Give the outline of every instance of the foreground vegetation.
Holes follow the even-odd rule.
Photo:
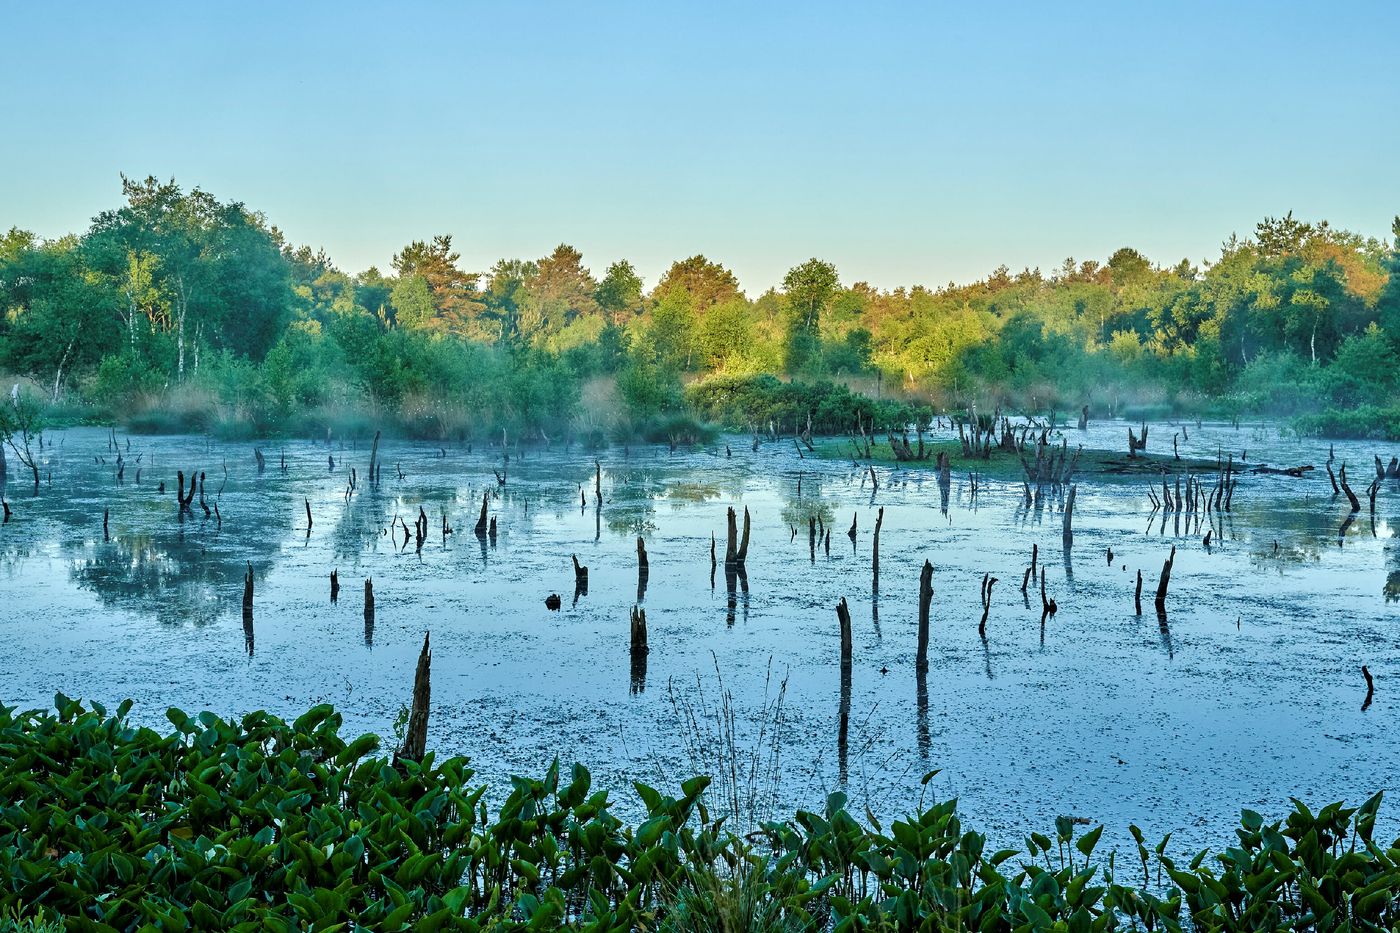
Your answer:
[[[1387,847],[1372,838],[1380,795],[1353,810],[1334,803],[1315,813],[1301,804],[1280,824],[1245,810],[1234,847],[1179,863],[1133,828],[1135,852],[1105,856],[1096,850],[1102,827],[1078,833],[1073,820],[1059,819],[1052,836],[1031,834],[1023,851],[987,851],[985,838],[963,826],[952,801],[935,803],[887,827],[849,814],[843,795],[832,795],[824,809],[742,830],[710,810],[705,777],[688,780],[675,797],[635,784],[647,817],[633,826],[612,815],[608,793],[594,788],[584,767],[562,777],[556,765],[540,780],[518,778],[494,815],[465,758],[402,760],[379,757],[376,737],[340,738],[340,717],[324,705],[289,724],[260,711],[236,721],[169,710],[174,731],[166,735],[126,723],[127,703],[113,714],[59,695],[54,713],[0,708],[0,905],[8,917],[45,911],[77,930],[197,929],[550,930],[1087,930],[1387,930],[1400,923],[1400,842]]]
[[[1287,217],[1262,221],[1246,239],[1230,237],[1213,263],[1157,266],[1129,247],[1101,262],[1067,260],[1055,271],[997,269],[976,284],[880,290],[860,281],[844,285],[834,265],[814,258],[791,269],[778,287],[751,298],[728,269],[703,255],[677,261],[648,289],[627,260],[614,261],[597,277],[567,244],[535,260],[503,259],[484,272],[465,269],[449,235],[410,243],[393,257],[393,270],[345,274],[323,253],[288,243],[264,215],[210,193],[150,179],[123,181],[123,203],[96,216],[87,231],[46,241],[15,227],[0,237],[0,374],[12,373],[57,409],[55,418],[117,420],[144,430],[210,430],[225,434],[368,432],[379,427],[439,439],[482,434],[655,436],[660,424],[713,409],[714,387],[775,377],[807,384],[836,383],[950,410],[993,409],[1117,412],[1319,415],[1303,424],[1310,430],[1361,436],[1400,435],[1394,400],[1400,374],[1400,218],[1389,242]],[[758,419],[729,408],[723,415],[736,428]],[[1366,405],[1380,421],[1345,414]]]

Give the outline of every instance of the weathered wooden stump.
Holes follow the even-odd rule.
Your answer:
[[[1166,616],[1166,599],[1171,572],[1173,567],[1176,548],[1172,546],[1169,556],[1165,561],[1159,581],[1155,599],[1155,606],[1159,616]]]
[[[431,693],[430,680],[431,651],[429,633],[425,633],[425,638],[416,667],[411,707],[404,740],[396,755],[398,759],[421,761],[425,754]]]
[[[648,634],[645,610],[635,606],[631,609],[630,626],[630,651],[633,656],[649,654]]]
[[[587,595],[588,589],[588,568],[581,565],[575,555],[571,555],[575,575],[576,595]]]
[[[849,668],[852,663],[853,650],[852,645],[852,628],[850,614],[846,599],[842,596],[836,606],[836,614],[838,619],[840,638],[841,663],[843,668]]]
[[[931,601],[933,594],[932,582],[933,568],[930,562],[926,560],[920,573],[918,623],[918,635],[916,661],[917,669],[921,671],[928,669],[927,654],[929,638],[929,621]]]
[[[475,534],[479,537],[484,537],[488,529],[488,523],[487,516],[489,501],[489,493],[483,493],[482,503],[478,520],[474,527]]]

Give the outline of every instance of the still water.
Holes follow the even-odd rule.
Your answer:
[[[1348,506],[1330,490],[1326,443],[1289,438],[1270,425],[1203,425],[1181,444],[1182,456],[1248,455],[1247,466],[1316,464],[1305,478],[1245,473],[1208,549],[1194,520],[1153,515],[1145,478],[1080,474],[1071,551],[1062,546],[1059,496],[1027,509],[1019,481],[971,478],[957,466],[945,511],[931,467],[877,467],[878,488],[848,460],[800,459],[790,439],[752,449],[745,436],[685,453],[653,447],[600,450],[603,502],[594,500],[595,453],[576,447],[514,451],[500,486],[501,449],[384,441],[380,485],[367,483],[367,442],[266,444],[261,475],[251,445],[190,437],[129,437],[80,428],[47,435],[37,497],[11,457],[7,495],[15,515],[0,531],[0,701],[24,707],[48,706],[55,691],[110,704],[132,697],[134,721],[163,727],[166,706],[236,715],[261,707],[290,718],[315,703],[335,703],[351,732],[392,733],[426,631],[433,645],[430,749],[467,755],[501,800],[511,774],[541,775],[553,758],[586,763],[624,812],[637,808],[631,780],[669,786],[720,761],[704,734],[723,690],[731,692],[741,759],[754,762],[753,797],[777,799],[779,812],[818,806],[833,789],[884,819],[930,795],[959,797],[966,822],[1010,846],[1064,814],[1109,825],[1106,839],[1122,842],[1134,822],[1151,838],[1175,832],[1173,851],[1227,843],[1240,806],[1281,817],[1292,795],[1317,804],[1393,789],[1400,764],[1400,480],[1381,483],[1373,523],[1363,489],[1397,445],[1337,444],[1364,509],[1340,537]],[[651,563],[644,595],[651,651],[642,670],[629,657],[629,609],[639,603],[635,539],[643,536]],[[727,585],[722,555],[728,506],[754,517],[745,579]],[[915,675],[918,578],[924,559],[934,566],[929,672]],[[1019,589],[1034,543],[1060,611],[1042,627],[1039,591]],[[204,470],[208,519],[197,501],[182,522],[175,503],[176,470]],[[854,622],[854,666],[843,690],[835,602],[847,598]],[[1088,449],[1123,450],[1125,426],[1108,423],[1065,434]],[[1150,601],[1170,546],[1178,546],[1164,629]],[[484,492],[499,529],[494,542],[471,533]],[[254,626],[245,632],[240,599],[249,563],[256,579]],[[995,575],[985,643],[978,635],[983,574]],[[882,506],[879,591],[871,587],[872,528]],[[807,516],[832,526],[830,549],[809,547]],[[575,599],[571,554],[590,569],[590,591]],[[372,578],[377,606],[372,630],[362,614],[364,578]],[[423,547],[402,541],[422,509],[429,527]],[[1153,426],[1151,451],[1169,452],[1172,426]],[[1374,703],[1363,712],[1365,663],[1377,679]],[[1137,570],[1145,576],[1144,615],[1133,612]],[[1386,832],[1398,827],[1399,801],[1382,809]],[[711,534],[718,538],[721,567],[711,575]],[[337,604],[328,597],[332,569],[343,586]]]

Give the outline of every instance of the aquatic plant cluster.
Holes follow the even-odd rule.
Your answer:
[[[953,800],[934,803],[885,829],[869,814],[860,822],[836,793],[821,813],[802,812],[742,834],[710,814],[705,776],[686,780],[675,797],[636,783],[647,817],[635,826],[620,821],[581,765],[565,778],[556,763],[541,780],[517,778],[494,817],[466,758],[407,760],[379,757],[376,736],[341,739],[339,714],[318,705],[290,724],[261,711],[236,721],[169,710],[170,734],[128,724],[129,701],[113,712],[58,695],[54,712],[0,710],[0,916],[60,916],[75,930],[652,930],[1275,930],[1387,930],[1400,923],[1400,841],[1387,847],[1372,838],[1380,795],[1353,809],[1334,803],[1314,813],[1300,802],[1282,823],[1245,810],[1234,847],[1179,863],[1135,830],[1136,850],[1125,857],[1095,851],[1102,827],[1081,832],[1073,819],[1060,818],[1052,835],[1031,834],[1023,851],[986,852],[985,837],[962,826]]]

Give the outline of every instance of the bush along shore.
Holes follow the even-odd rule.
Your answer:
[[[413,737],[388,756],[375,736],[343,740],[340,717],[328,706],[317,706],[290,724],[261,711],[236,720],[169,710],[169,734],[129,724],[129,701],[113,712],[58,695],[53,713],[0,708],[0,913],[16,929],[41,929],[8,918],[60,917],[73,930],[951,930],[1394,930],[1400,922],[1400,840],[1386,847],[1373,838],[1380,794],[1354,809],[1335,803],[1314,811],[1299,802],[1285,821],[1272,823],[1244,810],[1235,846],[1179,863],[1133,828],[1135,852],[1104,854],[1096,846],[1103,827],[1083,831],[1062,817],[1049,834],[1031,833],[1023,850],[988,851],[985,837],[963,826],[954,801],[936,802],[887,827],[848,812],[843,794],[832,795],[823,809],[741,831],[707,809],[707,777],[685,781],[675,796],[635,783],[647,818],[632,826],[611,814],[609,793],[593,788],[582,765],[564,775],[556,764],[540,779],[514,778],[508,797],[493,815],[466,759],[420,752]]]

